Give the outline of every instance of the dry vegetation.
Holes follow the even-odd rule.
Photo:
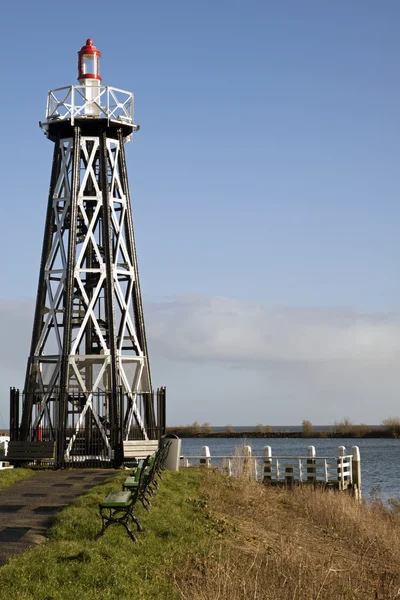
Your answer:
[[[211,543],[208,558],[189,558],[175,577],[183,600],[237,600],[242,599],[289,600],[394,600],[400,598],[400,512],[398,502],[394,502],[387,508],[378,500],[363,507],[344,494],[307,488],[290,490],[264,486],[244,479],[226,479],[211,470],[205,470],[202,485],[202,491],[211,529],[215,529],[218,535]]]

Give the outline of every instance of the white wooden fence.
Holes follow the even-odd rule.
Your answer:
[[[265,446],[263,455],[252,455],[251,446],[244,446],[242,455],[235,456],[211,455],[209,446],[203,446],[201,455],[195,456],[182,456],[181,459],[183,468],[197,465],[216,468],[228,476],[239,476],[245,472],[253,479],[266,483],[277,484],[284,483],[289,485],[295,483],[318,483],[335,486],[340,490],[353,489],[357,497],[361,499],[361,472],[359,447],[353,446],[351,454],[347,454],[345,446],[338,446],[337,456],[317,456],[315,446],[308,446],[307,455],[303,456],[273,456],[271,446]]]

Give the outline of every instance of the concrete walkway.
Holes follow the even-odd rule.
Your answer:
[[[83,470],[51,471],[40,471],[32,477],[21,480],[9,487],[0,490],[0,565],[5,564],[8,558],[15,554],[41,544],[45,541],[46,532],[52,522],[54,515],[63,508],[72,502],[74,498],[83,494],[88,490],[115,475],[115,471],[100,469],[81,469]]]

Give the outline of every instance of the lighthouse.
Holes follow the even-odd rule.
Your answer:
[[[55,442],[55,463],[59,466],[74,464],[106,464],[117,466],[122,463],[124,440],[157,440],[165,430],[165,387],[153,391],[147,345],[125,153],[125,145],[140,127],[134,123],[134,98],[132,93],[103,85],[100,75],[101,53],[90,38],[78,53],[78,84],[51,90],[48,95],[45,121],[39,123],[48,139],[54,143],[54,149],[33,328],[23,394],[13,388],[11,392],[10,431],[15,440],[31,442]]]

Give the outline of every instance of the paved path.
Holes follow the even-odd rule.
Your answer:
[[[54,515],[59,511],[88,490],[113,476],[116,472],[102,469],[83,469],[74,471],[40,471],[32,477],[21,480],[9,487],[0,490],[0,565],[4,564],[13,554],[22,552],[34,546],[41,544],[45,539],[46,532],[52,522]]]

